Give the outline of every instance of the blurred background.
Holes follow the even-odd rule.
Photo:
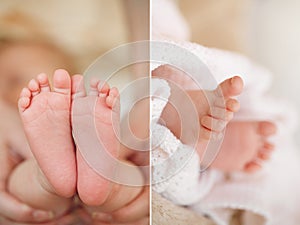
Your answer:
[[[0,0],[0,53],[7,54],[8,46],[16,46],[16,44],[22,47],[31,45],[33,46],[40,45],[39,48],[47,48],[46,54],[53,52],[59,56],[66,55],[69,63],[73,66],[67,66],[65,62],[54,63],[54,61],[60,61],[52,57],[42,60],[45,56],[38,53],[32,48],[27,48],[22,57],[19,49],[16,49],[11,59],[4,60],[0,61],[0,70],[2,74],[8,74],[0,76],[0,89],[3,87],[13,86],[15,95],[17,96],[23,86],[34,76],[41,72],[46,72],[50,77],[54,69],[61,68],[67,69],[71,74],[78,73],[82,74],[87,68],[96,59],[108,51],[120,45],[130,42],[149,39],[149,0],[76,0],[72,1],[66,0],[39,1],[31,0],[26,1],[26,5],[23,0]],[[131,79],[131,75],[134,70],[128,68],[118,72],[110,84],[119,88]],[[11,92],[7,89],[5,93],[0,91],[0,95],[9,95]],[[21,68],[16,72],[13,67]],[[28,67],[34,68],[28,72]],[[47,68],[51,66],[52,71]],[[14,84],[18,82],[18,87]],[[46,68],[47,61],[49,66]],[[12,98],[16,101],[16,97]],[[34,55],[34,57],[28,57]]]
[[[273,84],[270,93],[277,98],[284,99],[288,101],[296,109],[299,116],[300,108],[299,88],[300,82],[300,15],[299,11],[300,7],[300,1],[296,0],[213,0],[178,0],[177,2],[191,29],[191,40],[206,46],[219,48],[238,52],[246,55],[256,62],[270,70],[274,75]],[[300,129],[298,128],[296,135],[298,146],[300,146]]]
[[[99,57],[120,45],[132,42],[149,39],[149,0],[54,0],[48,1],[24,0],[0,0],[0,104],[3,100],[3,107],[8,108],[15,112],[17,119],[17,102],[20,91],[33,78],[41,72],[45,73],[51,78],[55,69],[65,68],[71,75],[75,74],[94,75],[98,78],[107,80],[107,75],[113,75],[113,78],[108,80],[109,84],[118,88],[121,95],[130,82],[141,76],[149,76],[149,68],[147,64],[139,63],[135,65],[121,68],[113,74],[106,74],[107,70],[102,68],[94,70],[95,74],[91,74],[91,69],[86,73],[88,67]],[[136,48],[116,53],[105,62],[110,66],[120,65],[121,60],[139,56],[141,49]],[[132,106],[121,100],[121,116],[129,112],[126,107]],[[131,98],[135,93],[134,88],[128,87],[132,91],[128,94]],[[149,124],[147,114],[145,114],[145,123]],[[85,76],[86,85],[90,76]]]
[[[230,50],[245,54],[252,59],[272,71],[274,78],[271,93],[278,98],[284,98],[290,101],[295,108],[300,112],[300,99],[298,95],[300,80],[300,41],[300,1],[296,0],[208,0],[174,0],[178,5],[191,30],[191,40],[206,46]],[[149,35],[149,27],[148,0],[75,0],[71,2],[67,0],[59,0],[45,1],[27,0],[25,5],[23,0],[0,0],[0,39],[46,39],[54,43],[62,49],[72,55],[76,66],[76,72],[82,73],[93,60],[105,52],[121,44],[133,41],[148,39]],[[297,139],[300,145],[300,130],[297,131]]]
[[[27,0],[26,4],[21,0],[1,0],[0,5],[0,40],[6,38],[22,40],[33,39],[45,39],[56,44],[61,48],[73,55],[78,68],[78,72],[82,73],[85,68],[97,57],[109,50],[121,44],[133,41],[148,39],[148,0],[112,0],[76,0],[72,1],[64,0],[39,1],[31,0]],[[133,22],[133,17],[135,17],[136,22]]]

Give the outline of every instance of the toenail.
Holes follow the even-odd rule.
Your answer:
[[[237,91],[243,86],[243,83],[239,82],[236,81],[241,80],[241,78],[237,76],[236,76],[232,78],[231,79],[231,85],[234,90]]]
[[[39,221],[50,220],[54,218],[54,213],[52,212],[39,211],[35,211],[34,213],[33,211],[33,216],[36,221]]]
[[[231,78],[231,84],[236,85],[238,80],[242,80],[241,79],[239,76],[235,76]],[[238,83],[240,83],[239,81]]]
[[[98,220],[102,222],[112,222],[113,218],[112,215],[105,213],[96,212],[92,213],[92,218],[96,220]]]
[[[235,83],[237,79],[237,77],[235,76],[231,78],[231,84],[235,84]]]

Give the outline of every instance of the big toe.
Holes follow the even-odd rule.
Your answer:
[[[162,65],[158,67],[151,72],[151,75],[154,77],[168,77],[172,75],[173,74],[177,75],[176,74],[180,71],[178,70],[173,67],[169,65]]]
[[[224,81],[220,84],[216,90],[217,95],[221,96],[222,95],[225,97],[223,98],[228,98],[239,95],[242,92],[244,84],[243,85],[243,81],[239,76],[235,76],[233,77],[228,79]]]
[[[258,133],[264,136],[268,136],[273,135],[275,134],[277,130],[277,126],[272,122],[266,121],[262,121],[264,122],[259,122],[258,129]]]
[[[71,79],[69,74],[66,70],[60,69],[59,69],[54,72],[53,81],[53,88],[55,92],[63,94],[70,94],[71,83]]]

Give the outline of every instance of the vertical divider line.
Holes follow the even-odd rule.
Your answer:
[[[149,162],[150,166],[149,171],[149,195],[149,221],[150,225],[152,225],[152,187],[151,189],[152,183],[152,159],[151,155],[152,147],[152,138],[151,131],[152,129],[151,124],[152,112],[151,97],[150,95],[149,102],[150,105],[149,110],[150,108],[149,117],[149,129]],[[151,93],[152,88],[151,65],[151,60],[152,50],[151,46],[152,36],[152,0],[149,0],[149,71],[150,83],[149,81],[150,89],[149,89]]]

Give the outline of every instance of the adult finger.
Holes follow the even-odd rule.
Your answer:
[[[120,223],[132,223],[148,216],[149,214],[149,187],[145,187],[143,191],[137,198],[127,205],[120,209],[111,213],[100,213],[100,212],[93,215],[94,219],[105,224],[105,222],[108,223],[112,223],[112,222],[117,224]]]
[[[0,214],[1,216],[13,221],[24,222],[43,222],[53,218],[50,212],[34,209],[27,205],[20,202],[12,196],[6,192],[2,191],[1,193],[0,191]]]
[[[16,165],[16,161],[13,156],[9,153],[9,149],[4,140],[1,140],[0,143],[0,215],[10,220],[22,222],[42,222],[51,219],[49,212],[39,210],[35,210],[27,205],[22,203],[15,198],[7,192],[6,187],[7,180],[11,172]]]
[[[56,224],[63,225],[74,225],[90,224],[91,222],[90,216],[89,218],[87,214],[87,213],[83,212],[85,211],[81,209],[78,209],[74,211],[69,213],[69,214],[62,217],[48,224],[42,224],[45,225],[58,225]]]
[[[149,215],[149,187],[145,187],[141,195],[140,195],[133,201],[124,207],[112,213],[113,220],[117,222],[133,222],[145,217]]]
[[[69,225],[90,224],[91,220],[87,220],[85,216],[82,215],[85,214],[83,210],[77,210],[75,211],[70,213],[60,218],[47,222],[36,223],[26,222],[21,222],[9,220],[8,218],[2,217],[0,215],[0,224],[10,225],[38,225],[36,224],[43,225],[58,225],[56,224],[63,225]]]
[[[96,221],[89,225],[148,225],[151,223],[149,222],[150,220],[148,215],[147,217],[145,217],[139,220],[134,222],[122,223],[114,223],[116,222],[108,223]]]

